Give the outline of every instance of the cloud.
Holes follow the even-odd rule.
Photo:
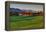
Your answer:
[[[25,9],[30,10],[39,11],[37,10],[42,11],[43,11],[43,5],[38,5],[26,4],[10,4],[10,8],[14,8]]]

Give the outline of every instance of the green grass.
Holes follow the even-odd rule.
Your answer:
[[[30,29],[35,28],[42,28],[43,26],[43,16],[10,16],[10,20],[9,18],[10,22],[10,24],[8,24],[10,30],[22,29],[24,28],[24,29],[28,28],[32,28]]]

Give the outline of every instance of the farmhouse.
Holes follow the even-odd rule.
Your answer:
[[[20,12],[19,14],[23,16],[32,16],[32,12]]]
[[[33,16],[43,16],[43,12],[41,11],[39,12],[35,13],[37,12],[33,13]]]
[[[22,16],[42,16],[43,14],[43,12],[41,12],[35,13],[31,11],[33,10],[23,10],[16,8],[10,8],[9,12],[10,10],[10,15]]]
[[[24,11],[17,8],[16,9],[14,8],[10,8],[10,16],[12,14],[13,15],[24,16],[32,16],[32,12],[28,11],[28,13],[25,9]]]

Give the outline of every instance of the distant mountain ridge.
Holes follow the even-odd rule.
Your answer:
[[[14,8],[10,8],[10,12],[33,12],[33,10],[27,10],[23,9],[22,11],[22,9]]]
[[[10,8],[10,13],[11,11],[14,12],[21,12],[23,11],[17,8]]]

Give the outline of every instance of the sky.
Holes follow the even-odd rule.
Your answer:
[[[43,11],[43,5],[39,5],[27,4],[18,4],[14,3],[16,4],[10,4],[10,8],[15,8],[24,9],[28,10],[39,11]]]

